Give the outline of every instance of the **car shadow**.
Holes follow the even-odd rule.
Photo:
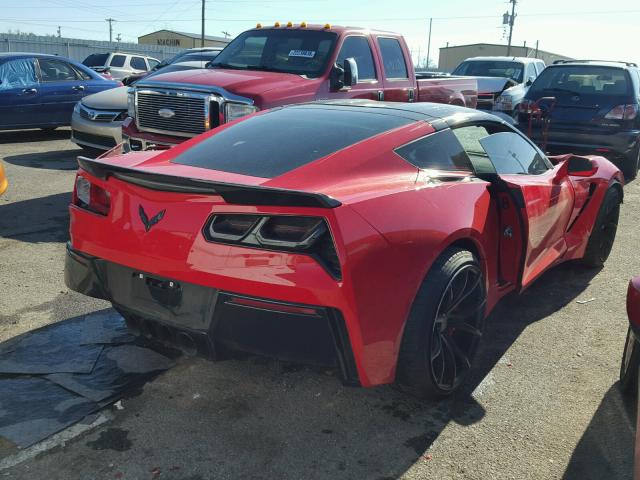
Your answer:
[[[0,238],[9,238],[31,243],[50,242],[64,242],[68,240],[69,219],[68,206],[71,200],[71,192],[66,192],[10,203],[0,203]]]
[[[81,149],[67,149],[63,150],[57,150],[45,152],[38,152],[15,155],[10,155],[3,158],[3,161],[10,164],[23,167],[56,170],[75,170],[78,168],[76,158],[83,153]]]
[[[36,142],[51,141],[69,139],[71,134],[70,128],[59,128],[52,131],[47,131],[38,129],[26,130],[22,130],[0,131],[0,144],[17,143],[23,143]]]
[[[573,453],[562,480],[599,480],[604,479],[629,480],[633,479],[633,467],[636,415],[636,404],[635,400],[622,395],[617,383],[607,391],[587,428]]]

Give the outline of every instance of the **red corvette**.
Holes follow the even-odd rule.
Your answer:
[[[607,259],[615,237],[623,179],[618,169],[602,157],[547,157],[523,135],[493,115],[448,105],[345,101],[295,105],[262,112],[221,127],[168,150],[142,152],[93,160],[80,158],[71,211],[71,234],[64,277],[70,289],[111,301],[133,330],[176,345],[189,352],[220,358],[232,349],[339,368],[346,383],[368,386],[396,382],[424,397],[446,396],[459,386],[469,368],[483,331],[484,318],[507,292],[527,288],[542,272],[563,261],[577,259],[598,267]]]

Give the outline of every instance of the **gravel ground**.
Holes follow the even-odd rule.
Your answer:
[[[618,237],[607,266],[599,272],[565,264],[546,274],[523,295],[506,298],[489,318],[483,346],[467,388],[453,398],[437,404],[423,403],[400,394],[390,386],[368,390],[344,387],[334,373],[255,358],[212,363],[197,359],[181,359],[177,366],[122,402],[124,409],[111,409],[108,423],[11,468],[0,469],[0,476],[16,479],[240,479],[553,479],[631,479],[635,409],[617,392],[617,373],[626,330],[625,295],[628,278],[640,272],[636,228],[640,220],[640,187],[637,181],[627,186]],[[67,207],[74,176],[74,159],[81,151],[68,141],[68,129],[47,134],[36,132],[0,132],[0,153],[11,183],[7,194],[0,199],[0,341],[49,323],[109,307],[107,303],[68,292],[63,283],[63,257],[68,225]],[[0,452],[9,460],[16,450],[0,444]]]

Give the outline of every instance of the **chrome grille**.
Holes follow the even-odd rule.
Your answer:
[[[139,129],[153,132],[184,136],[194,136],[208,130],[209,103],[211,99],[210,95],[170,91],[143,90],[136,92],[136,121]],[[160,110],[169,111],[174,115],[165,117],[159,114]]]
[[[80,117],[91,121],[104,122],[110,122],[115,120],[122,112],[112,111],[103,111],[90,109],[82,105],[80,107]]]

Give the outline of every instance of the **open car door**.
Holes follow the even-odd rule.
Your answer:
[[[512,283],[523,289],[528,287],[535,279],[563,256],[567,249],[565,236],[572,214],[575,197],[573,186],[568,175],[566,165],[561,163],[553,167],[543,154],[518,133],[501,131],[478,140],[496,170],[496,180],[493,187],[498,198],[498,207],[500,211],[500,275],[502,281]]]

